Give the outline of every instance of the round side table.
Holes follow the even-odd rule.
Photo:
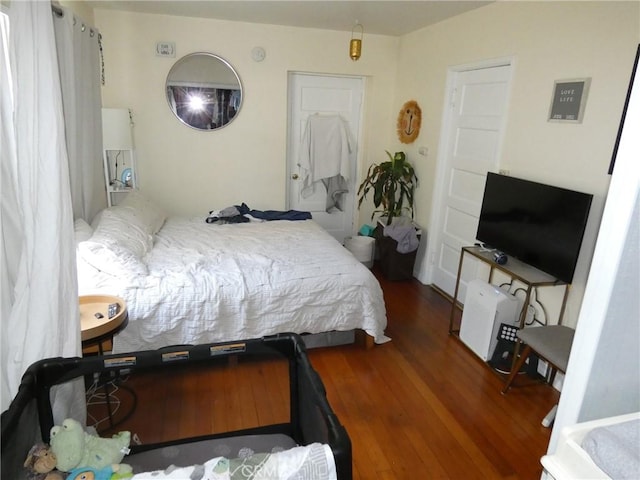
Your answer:
[[[104,354],[103,344],[107,341],[111,341],[114,335],[125,327],[128,319],[127,307],[125,301],[119,297],[107,295],[86,295],[79,297],[79,301],[81,325],[81,336],[83,351],[89,350],[90,354],[90,348],[97,346],[99,355]],[[109,305],[116,305],[115,312],[109,312]]]
[[[126,326],[128,318],[127,306],[124,300],[118,297],[109,295],[87,295],[79,297],[79,302],[81,325],[81,337],[83,353],[89,355],[97,353],[102,356],[105,351],[104,344],[108,342],[112,344],[113,336]],[[87,390],[87,397],[94,395],[97,388],[102,388],[103,394],[103,400],[99,401],[93,400],[94,407],[99,404],[106,407],[106,416],[94,425],[97,431],[101,421],[108,421],[109,428],[113,428],[127,418],[130,413],[126,414],[119,422],[114,421],[114,416],[117,411],[120,400],[116,394],[117,390],[127,390],[131,394],[133,405],[131,411],[135,410],[136,400],[135,392],[120,384],[118,377],[95,378],[96,383]]]

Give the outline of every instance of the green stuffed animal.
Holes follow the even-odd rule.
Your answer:
[[[119,432],[111,438],[102,438],[85,432],[81,424],[76,420],[69,418],[64,420],[61,426],[54,426],[51,430],[50,446],[57,459],[56,467],[61,471],[68,472],[78,467],[88,467],[99,469],[115,464],[119,464],[124,457],[128,453],[131,435],[128,431]]]

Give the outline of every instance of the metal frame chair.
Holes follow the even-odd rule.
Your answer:
[[[574,330],[568,327],[560,325],[550,325],[552,326],[533,327],[517,330],[518,344],[516,345],[514,363],[502,391],[503,395],[507,393],[517,375],[530,353],[534,352],[551,366],[552,372],[549,378],[549,383],[552,383],[557,371],[565,373],[566,371],[574,335]],[[553,422],[557,406],[554,406],[541,423],[547,428]],[[517,353],[519,344],[523,344],[524,348],[518,357]]]

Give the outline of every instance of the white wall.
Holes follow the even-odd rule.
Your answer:
[[[361,59],[354,63],[348,56],[349,32],[339,32],[170,16],[143,14],[96,9],[94,13],[97,25],[103,37],[106,84],[103,89],[103,106],[108,107],[128,107],[133,110],[135,123],[134,132],[138,158],[140,189],[163,206],[172,214],[206,215],[207,211],[245,202],[255,209],[281,209],[285,208],[287,124],[287,72],[296,71],[367,76],[367,88],[363,126],[364,140],[360,150],[360,161],[367,165],[381,157],[393,133],[384,122],[392,113],[398,38],[365,34]],[[200,132],[184,126],[169,111],[164,91],[166,75],[175,61],[186,54],[199,51],[215,53],[230,62],[238,72],[244,87],[244,100],[238,116],[229,126],[214,132]],[[155,55],[156,41],[176,42],[177,58],[162,58]],[[266,59],[258,64],[251,59],[251,49],[261,45],[266,51]]]
[[[346,54],[350,33],[102,10],[94,10],[95,21],[103,36],[106,82],[102,92],[105,107],[129,107],[133,109],[141,189],[173,214],[203,215],[209,210],[245,201],[255,209],[285,208],[286,164],[286,80],[288,71],[367,75],[363,146],[360,152],[360,169],[385,158],[384,150],[404,150],[415,167],[421,184],[416,192],[416,219],[430,237],[431,209],[448,67],[507,57],[514,59],[513,80],[501,166],[513,175],[587,192],[595,196],[565,318],[568,326],[576,323],[610,176],[607,172],[636,46],[640,38],[640,2],[497,2],[399,38],[365,34],[362,59],[353,63]],[[227,59],[238,70],[246,92],[240,116],[229,126],[217,132],[200,132],[183,126],[170,114],[164,95],[165,76],[177,58],[195,51],[210,51]],[[559,124],[546,121],[554,80],[578,77],[592,77],[583,124]],[[395,124],[400,106],[408,99],[417,99],[423,110],[422,130],[416,142],[407,146],[396,139]],[[156,41],[176,41],[177,57],[173,59],[155,57]],[[250,59],[250,50],[258,44],[268,51],[266,61],[257,64]],[[556,291],[540,294],[552,311],[560,302]],[[355,226],[368,222],[372,207],[367,201]],[[430,148],[427,158],[416,154],[419,145]],[[427,264],[422,261],[419,278],[424,281]]]
[[[640,150],[640,75],[637,72],[608,196],[581,311],[548,452],[555,452],[562,428],[576,423],[640,411],[640,303],[638,299],[638,287],[640,283],[640,167],[638,161]]]
[[[401,41],[396,104],[401,104],[408,99],[416,99],[423,109],[422,133],[414,144],[404,147],[410,160],[414,162],[421,182],[417,193],[417,221],[431,231],[431,209],[448,68],[454,66],[477,63],[496,58],[510,58],[514,60],[512,89],[507,115],[507,125],[500,165],[512,175],[594,194],[594,202],[565,317],[565,323],[575,326],[610,178],[607,172],[621,115],[636,47],[640,38],[640,2],[497,2],[407,35]],[[554,80],[580,77],[592,77],[583,124],[561,124],[547,121]],[[548,289],[540,295],[546,304],[559,305],[559,289]],[[417,148],[424,145],[429,148],[428,158],[418,155]],[[421,281],[428,265],[425,256],[421,266]]]

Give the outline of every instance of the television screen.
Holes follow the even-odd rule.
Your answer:
[[[512,177],[488,172],[477,232],[477,240],[489,247],[501,251],[549,274],[564,282],[571,283],[580,249],[592,200],[592,195]]]

